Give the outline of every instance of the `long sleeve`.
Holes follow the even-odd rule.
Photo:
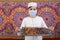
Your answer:
[[[41,24],[43,28],[48,28],[42,17],[41,18]]]
[[[26,24],[25,19],[23,19],[20,29],[23,29],[21,28],[25,27],[25,22]]]
[[[18,28],[19,33],[18,31],[17,34],[18,36],[22,36],[22,28],[25,27],[25,19],[23,19],[22,23],[19,29]]]

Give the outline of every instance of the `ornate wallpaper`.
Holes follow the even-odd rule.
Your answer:
[[[0,2],[0,35],[3,36],[17,36],[15,30],[15,29],[20,27],[23,19],[24,18],[28,16],[28,7],[27,9],[28,2]],[[60,2],[37,2],[38,6],[37,11],[38,9],[38,16],[42,16],[44,20],[48,27],[53,26],[55,27],[55,29],[53,33],[54,34],[56,35],[54,36],[58,35],[59,37],[60,33],[60,30],[59,32],[60,28]]]

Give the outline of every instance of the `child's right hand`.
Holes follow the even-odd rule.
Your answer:
[[[16,28],[15,31],[17,34],[17,36],[20,36],[21,35],[20,30],[19,28]]]
[[[20,30],[20,28],[16,28],[15,31],[15,32],[19,32]]]

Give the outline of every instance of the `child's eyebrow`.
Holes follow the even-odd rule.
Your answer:
[[[31,8],[33,6],[28,7]]]
[[[32,6],[29,6],[31,7],[28,7],[29,10]],[[37,10],[37,7],[36,8]]]

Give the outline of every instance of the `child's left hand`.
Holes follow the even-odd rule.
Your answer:
[[[52,26],[48,27],[49,30],[54,31],[54,27]]]

